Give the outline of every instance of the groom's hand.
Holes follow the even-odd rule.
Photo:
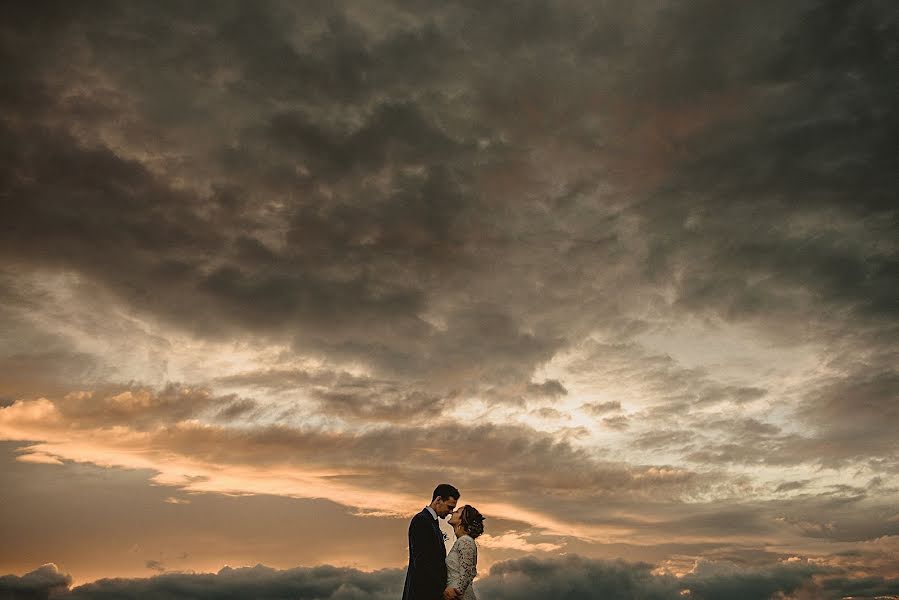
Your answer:
[[[448,587],[443,591],[443,596],[444,600],[456,600],[460,596],[459,592],[456,588]]]

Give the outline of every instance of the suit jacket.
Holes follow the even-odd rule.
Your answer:
[[[447,582],[446,553],[443,537],[438,524],[426,508],[413,517],[410,523],[408,535],[409,541],[409,561],[402,600],[441,600]]]

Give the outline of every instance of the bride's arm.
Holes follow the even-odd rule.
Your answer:
[[[473,539],[467,537],[459,538],[460,546],[459,544],[460,561],[459,565],[460,573],[460,578],[459,585],[455,587],[460,591],[460,595],[464,594],[474,578],[476,574],[477,552],[477,546]]]

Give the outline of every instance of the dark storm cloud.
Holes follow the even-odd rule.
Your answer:
[[[489,597],[513,600],[522,598],[562,596],[570,599],[605,598],[634,598],[671,599],[684,597],[708,600],[720,598],[731,598],[743,600],[767,600],[778,594],[789,594],[801,588],[823,592],[819,597],[838,598],[843,589],[839,580],[833,578],[831,589],[820,590],[812,580],[813,575],[827,573],[832,570],[809,564],[770,564],[763,567],[753,567],[724,561],[718,562],[707,561],[698,563],[693,572],[680,579],[669,576],[651,574],[652,564],[589,560],[573,554],[560,559],[543,560],[530,557],[501,563],[493,567],[489,576],[477,588]]]
[[[652,564],[629,564],[623,561],[613,562],[594,561],[572,555],[560,559],[544,560],[525,558],[494,565],[488,578],[481,582],[477,582],[478,592],[487,597],[513,600],[537,597],[552,597],[564,592],[564,597],[574,599],[599,598],[621,599],[637,597],[658,600],[678,598],[679,587],[674,577],[659,577],[651,574]]]
[[[297,568],[282,571],[259,565],[251,568],[247,567],[234,569],[226,567],[215,574],[196,575],[182,574],[167,574],[147,579],[106,579],[74,588],[62,598],[80,599],[129,598],[193,598],[250,597],[263,599],[294,598],[299,600],[304,599],[352,600],[361,598],[386,599],[401,595],[403,573],[393,569],[366,573],[351,569],[324,566],[312,568]]]
[[[798,565],[784,564],[744,570],[731,567],[720,570],[714,568],[708,569],[711,573],[705,573],[704,564],[700,563],[695,572],[683,578],[682,585],[691,591],[694,598],[732,598],[736,600],[761,600],[775,597],[779,594],[788,595],[803,589],[816,589],[811,576],[821,573],[825,573],[829,570],[813,564]]]
[[[883,402],[896,396],[895,372],[896,300],[895,204],[889,200],[897,187],[895,153],[884,152],[897,125],[889,106],[888,66],[895,54],[896,12],[879,3],[848,5],[823,2],[808,9],[801,24],[786,30],[783,44],[770,45],[767,61],[757,62],[752,78],[739,82],[741,102],[752,109],[734,119],[711,125],[683,144],[676,174],[641,205],[652,250],[646,273],[655,280],[669,282],[677,291],[676,306],[688,314],[713,314],[728,321],[750,323],[776,338],[828,344],[830,364],[842,372],[842,385],[809,391],[798,416],[817,430],[814,435],[763,439],[755,453],[739,440],[691,455],[700,462],[727,460],[752,462],[751,454],[758,453],[773,463],[812,461],[834,467],[871,456],[888,457],[895,454],[895,415]]]
[[[109,149],[74,138],[60,127],[53,127],[50,111],[44,117],[5,123],[10,146],[22,149],[5,170],[4,217],[8,227],[5,251],[33,263],[74,268],[111,287],[137,308],[160,314],[209,336],[234,331],[234,326],[266,333],[285,326],[300,327],[317,348],[325,347],[340,355],[374,354],[388,363],[399,351],[386,341],[346,338],[349,331],[369,322],[388,321],[400,340],[427,335],[429,328],[415,317],[421,309],[422,294],[413,284],[383,279],[375,259],[385,251],[389,262],[399,255],[400,276],[424,254],[434,251],[439,262],[454,244],[447,226],[457,203],[450,174],[441,167],[426,170],[423,177],[410,177],[395,193],[381,194],[382,206],[355,206],[351,197],[326,206],[322,196],[310,197],[276,216],[289,225],[288,248],[277,254],[257,237],[259,205],[249,207],[240,182],[212,181],[212,192],[177,191],[168,186],[166,178]],[[399,148],[432,147],[436,130],[413,104],[384,104],[372,113],[345,146],[358,155],[364,169],[380,168],[382,159],[371,159]],[[124,42],[128,10],[114,18],[105,13],[68,23],[69,43],[110,48]],[[149,126],[173,126],[166,111],[155,112],[153,90],[143,99],[144,115],[123,115],[125,124],[142,120]],[[110,64],[79,66],[125,78],[125,94],[137,94],[112,53]],[[242,47],[237,23],[225,14],[219,33]],[[159,24],[152,19],[142,25],[151,31],[131,30],[140,40],[152,35],[177,36],[176,31],[151,29]],[[248,17],[279,30],[276,20],[248,8],[250,15],[231,15],[232,19]],[[97,31],[108,18],[124,28],[109,37]],[[63,196],[79,204],[78,212],[52,201]],[[171,60],[148,49],[143,62]],[[232,258],[219,265],[210,259],[224,252]],[[325,78],[330,67],[326,51],[320,71]],[[290,135],[292,129],[278,120],[280,135]],[[281,40],[274,46],[290,55],[290,45]],[[325,38],[355,39],[333,30]],[[314,139],[318,157],[325,138]],[[303,157],[281,156],[293,165]],[[163,77],[183,75],[162,68]],[[59,74],[37,70],[48,79]],[[444,148],[433,148],[444,159]],[[91,240],[79,248],[77,240]]]
[[[890,579],[878,576],[857,578],[832,578],[824,581],[822,587],[825,594],[829,593],[836,597],[871,598],[889,598],[899,595],[899,579],[895,578]]]
[[[481,595],[499,600],[510,600],[561,595],[572,600],[600,597],[607,598],[662,600],[690,597],[705,600],[732,598],[742,600],[766,600],[778,594],[785,597],[801,591],[826,600],[847,597],[873,597],[896,592],[896,580],[874,577],[853,580],[832,575],[836,570],[807,563],[784,563],[762,567],[741,567],[732,563],[700,563],[694,572],[679,580],[671,576],[651,574],[652,564],[617,561],[597,561],[572,555],[562,559],[544,560],[529,557],[495,564],[489,576],[477,579],[475,585]],[[402,570],[386,570],[369,573],[324,566],[313,569],[293,569],[281,571],[258,565],[252,568],[224,569],[215,574],[201,575],[171,574],[145,579],[103,580],[75,588],[59,597],[84,599],[156,597],[163,595],[172,598],[201,598],[227,595],[278,598],[288,595],[297,598],[386,598],[399,592]]]
[[[0,576],[0,597],[16,600],[45,600],[52,594],[65,593],[72,581],[72,576],[60,572],[55,564],[47,564],[20,577],[13,575]]]
[[[678,175],[660,191],[666,200],[643,205],[655,233],[652,237],[658,276],[678,272],[679,303],[694,310],[708,308],[735,319],[764,317],[770,323],[785,323],[786,316],[811,308],[807,319],[823,320],[827,311],[842,307],[852,318],[839,323],[859,327],[893,320],[895,307],[886,299],[895,297],[895,249],[887,242],[896,226],[894,204],[889,200],[896,185],[896,154],[883,152],[897,124],[889,106],[890,86],[884,84],[895,47],[896,12],[879,3],[866,3],[850,6],[831,1],[804,8],[803,20],[782,33],[783,43],[770,46],[763,60],[754,60],[755,75],[742,82],[742,100],[753,109],[738,119],[708,128],[683,150],[690,156],[679,165]],[[790,294],[800,289],[811,295],[810,302]],[[865,236],[853,236],[852,231],[865,231]]]
[[[677,312],[713,311],[733,321],[764,318],[763,329],[773,332],[800,313],[816,318],[846,308],[853,324],[872,326],[889,318],[896,260],[889,243],[894,216],[884,199],[892,188],[884,76],[895,22],[886,6],[868,2],[858,7],[761,4],[735,13],[698,1],[673,7],[635,9],[628,6],[436,7],[426,14],[401,5],[384,9],[396,22],[316,5],[297,10],[279,4],[223,5],[214,12],[170,4],[150,12],[140,5],[38,9],[17,8],[4,31],[4,50],[15,59],[14,90],[40,90],[34,104],[6,97],[3,185],[4,256],[16,263],[74,270],[116,293],[129,306],[205,336],[222,337],[244,332],[292,339],[297,350],[364,362],[403,378],[430,373],[436,382],[473,375],[484,382],[527,383],[534,368],[586,332],[628,319],[627,299],[655,286],[674,285]],[[571,161],[534,172],[533,155],[544,147]],[[106,134],[113,122],[125,136],[160,157],[153,161]],[[761,391],[722,388],[706,397],[755,398]],[[594,200],[601,183],[613,191],[606,206]],[[644,251],[633,253],[627,235],[637,236]],[[820,211],[833,212],[827,224],[813,219]],[[797,305],[796,289],[812,295]],[[820,38],[825,52],[808,50]],[[849,208],[841,198],[862,198]]]
[[[630,599],[634,597],[663,600],[681,598],[681,589],[692,589],[695,598],[714,598],[729,597],[750,600],[765,600],[776,592],[789,592],[811,582],[811,574],[825,572],[822,568],[787,566],[752,570],[734,569],[729,574],[712,570],[711,574],[696,573],[679,582],[675,577],[651,574],[651,564],[589,560],[572,554],[562,559],[543,560],[532,557],[495,564],[488,576],[477,579],[475,585],[480,595],[499,600],[553,596],[561,594],[573,600],[594,597]],[[55,597],[76,599],[131,598],[217,598],[221,597],[354,599],[359,598],[389,598],[401,593],[403,571],[385,570],[369,573],[327,566],[278,570],[258,565],[235,569],[227,567],[215,574],[165,574],[146,579],[104,579],[66,591],[58,590]],[[830,594],[852,587],[856,589],[887,589],[891,583],[880,578],[876,581],[851,582],[834,578],[826,582]],[[31,573],[21,578],[7,576],[10,586],[35,575]]]

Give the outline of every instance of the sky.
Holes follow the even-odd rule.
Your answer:
[[[891,1],[629,2],[90,2],[5,3],[0,30],[0,526],[0,598],[223,598],[399,598],[407,559],[407,523],[441,482],[453,483],[487,517],[475,585],[482,600],[545,597],[786,599],[899,597],[899,253],[897,249],[899,11]]]

